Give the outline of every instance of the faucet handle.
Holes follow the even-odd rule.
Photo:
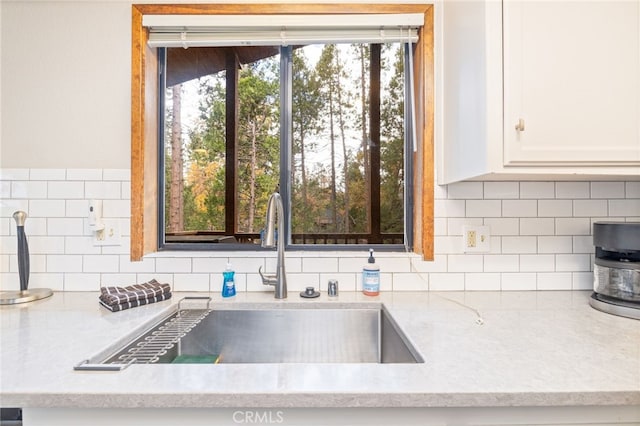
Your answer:
[[[263,285],[270,285],[275,286],[278,282],[276,274],[263,274],[261,270],[262,267],[260,266],[258,271],[261,277]]]

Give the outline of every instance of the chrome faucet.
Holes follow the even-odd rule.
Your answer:
[[[262,241],[262,247],[269,248],[277,247],[277,263],[276,274],[263,274],[260,266],[259,273],[262,279],[263,285],[271,285],[275,287],[275,299],[282,299],[287,298],[287,286],[284,259],[284,209],[280,193],[276,192],[269,197],[266,216],[266,226]],[[276,222],[277,215],[277,229],[280,235],[277,239],[275,234]]]

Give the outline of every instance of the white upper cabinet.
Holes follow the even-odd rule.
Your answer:
[[[438,177],[441,184],[467,179],[545,179],[640,178],[640,0],[576,1],[506,1],[444,1],[440,7],[441,42],[439,46],[440,74],[438,82],[442,98],[439,102],[441,131],[438,135]]]

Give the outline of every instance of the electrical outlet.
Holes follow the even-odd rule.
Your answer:
[[[118,219],[103,219],[104,229],[97,231],[93,233],[93,242],[94,246],[117,246],[121,245],[120,222]]]
[[[463,251],[465,252],[486,253],[490,251],[490,230],[489,226],[463,226]]]

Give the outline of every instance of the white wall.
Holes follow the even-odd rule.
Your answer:
[[[1,26],[1,65],[2,93],[0,110],[2,114],[0,165],[4,167],[59,168],[128,168],[130,164],[130,38],[131,7],[129,2],[58,2],[4,1],[2,5]]]

